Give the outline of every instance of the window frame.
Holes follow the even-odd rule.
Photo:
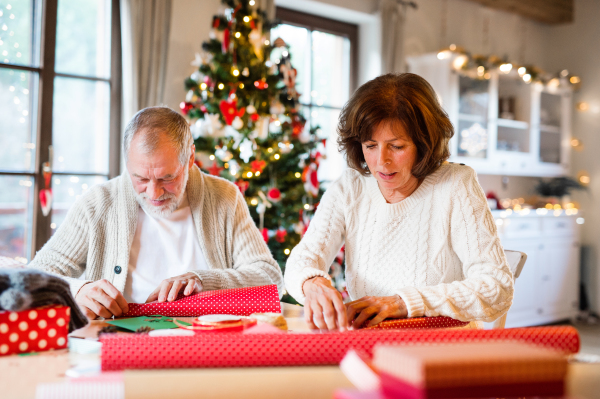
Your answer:
[[[357,87],[358,79],[358,25],[348,23],[282,7],[276,7],[276,18],[283,23],[305,28],[311,31],[315,30],[340,36],[347,38],[350,42],[350,74],[349,95],[351,96]],[[325,105],[319,107],[327,108]],[[339,107],[328,107],[337,109]]]
[[[110,79],[61,73],[57,73],[55,69],[58,0],[35,0],[33,16],[37,12],[36,7],[41,7],[41,29],[39,40],[39,67],[26,66],[0,62],[0,68],[24,71],[38,74],[38,92],[36,108],[38,115],[31,115],[32,120],[36,117],[35,154],[33,171],[24,171],[0,170],[0,176],[27,176],[33,179],[33,203],[28,205],[27,213],[31,215],[30,236],[25,238],[29,242],[27,258],[33,259],[34,255],[48,240],[52,234],[51,224],[52,212],[44,217],[39,202],[39,190],[44,188],[42,168],[43,163],[49,161],[49,149],[52,144],[54,81],[56,77],[61,77],[108,82],[110,89],[109,153],[109,174],[70,171],[60,172],[53,172],[53,176],[75,175],[88,176],[104,176],[110,179],[120,174],[120,160],[121,100],[122,96],[120,7],[119,0],[111,0],[111,52]],[[33,40],[38,40],[35,34]]]

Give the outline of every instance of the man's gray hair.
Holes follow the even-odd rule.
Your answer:
[[[182,165],[186,165],[190,157],[191,146],[193,143],[193,138],[188,123],[184,117],[178,113],[167,107],[161,106],[145,108],[136,113],[130,121],[125,129],[123,145],[123,151],[126,163],[128,159],[128,153],[133,139],[138,132],[143,132],[142,143],[141,141],[142,149],[149,153],[156,151],[161,138],[163,135],[173,144],[179,155],[179,160]]]

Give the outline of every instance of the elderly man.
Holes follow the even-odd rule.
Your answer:
[[[224,179],[204,174],[194,164],[195,148],[188,124],[182,116],[167,107],[151,107],[139,111],[126,127],[123,146],[127,169],[122,175],[103,184],[93,187],[72,206],[64,222],[31,262],[30,267],[60,275],[69,281],[75,299],[89,318],[118,316],[127,312],[129,302],[174,301],[180,293],[189,295],[200,291],[274,284],[283,292],[282,273],[250,216],[245,200],[235,185]]]

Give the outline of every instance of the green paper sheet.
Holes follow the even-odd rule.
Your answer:
[[[154,316],[143,316],[130,318],[126,318],[110,320],[106,320],[106,323],[113,325],[117,327],[132,331],[135,331],[141,327],[149,327],[154,330],[178,328],[179,327],[172,321],[174,318],[157,315]],[[178,323],[188,326],[192,324],[178,320]]]

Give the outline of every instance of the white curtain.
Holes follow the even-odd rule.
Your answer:
[[[406,68],[404,58],[404,28],[406,12],[405,7],[394,0],[380,0],[379,11],[381,16],[382,42],[382,74],[394,72],[405,72]]]
[[[123,89],[123,121],[125,125],[138,110],[149,106],[162,105],[164,98],[168,48],[172,4],[171,0],[121,0],[121,9],[122,51],[123,77],[122,83]]]

